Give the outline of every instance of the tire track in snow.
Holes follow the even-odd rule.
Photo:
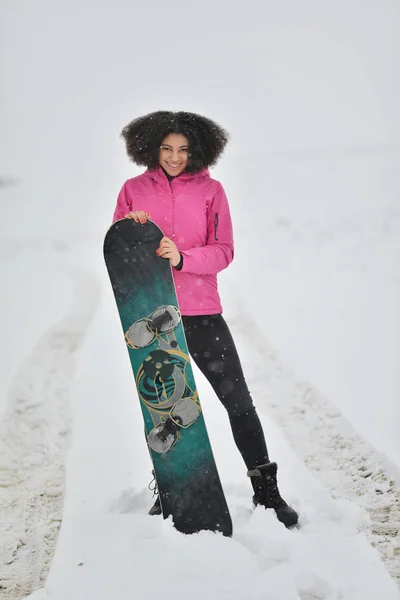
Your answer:
[[[31,354],[20,367],[13,382],[0,430],[0,526],[1,535],[0,556],[0,598],[20,599],[43,585],[53,558],[62,516],[64,487],[65,454],[69,443],[70,425],[70,392],[75,366],[76,353],[79,349],[97,303],[98,285],[89,273],[64,267],[75,285],[74,306],[66,317],[42,336]]]
[[[257,406],[268,414],[280,427],[297,454],[331,493],[333,497],[341,497],[356,503],[369,513],[370,527],[365,532],[372,546],[378,550],[387,569],[400,587],[400,487],[396,478],[399,473],[390,472],[388,464],[378,451],[358,434],[335,406],[330,403],[309,383],[297,377],[276,350],[272,348],[258,330],[255,322],[242,305],[239,309],[240,318],[229,320],[238,343],[253,349],[244,353],[244,368],[253,397],[258,398]],[[260,371],[264,375],[261,382]]]

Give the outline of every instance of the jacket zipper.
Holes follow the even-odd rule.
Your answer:
[[[218,241],[218,234],[217,236],[218,230],[218,224],[219,220],[218,213],[215,214],[214,225],[214,235],[215,241]]]
[[[175,214],[175,197],[174,192],[172,186],[172,181],[169,181],[170,188],[173,202],[172,207],[172,237],[174,237],[174,232],[175,234],[174,228]]]

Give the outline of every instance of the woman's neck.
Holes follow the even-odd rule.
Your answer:
[[[180,176],[184,171],[183,171],[177,175],[170,175],[160,164],[161,168],[169,181],[170,182],[174,179]]]

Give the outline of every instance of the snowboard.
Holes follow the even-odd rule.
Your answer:
[[[228,536],[232,535],[232,523],[214,459],[191,366],[169,260],[155,254],[164,233],[152,220],[142,224],[130,219],[122,219],[114,223],[108,231],[104,241],[104,257],[115,297],[143,416],[146,439],[152,461],[164,519],[171,516],[175,527],[181,533],[190,534],[203,530],[211,530]]]

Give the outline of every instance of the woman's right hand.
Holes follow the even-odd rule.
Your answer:
[[[129,218],[133,219],[137,222],[144,223],[149,219],[151,219],[151,215],[150,214],[145,212],[146,211],[133,211],[135,212],[130,212],[125,215],[125,218]]]

